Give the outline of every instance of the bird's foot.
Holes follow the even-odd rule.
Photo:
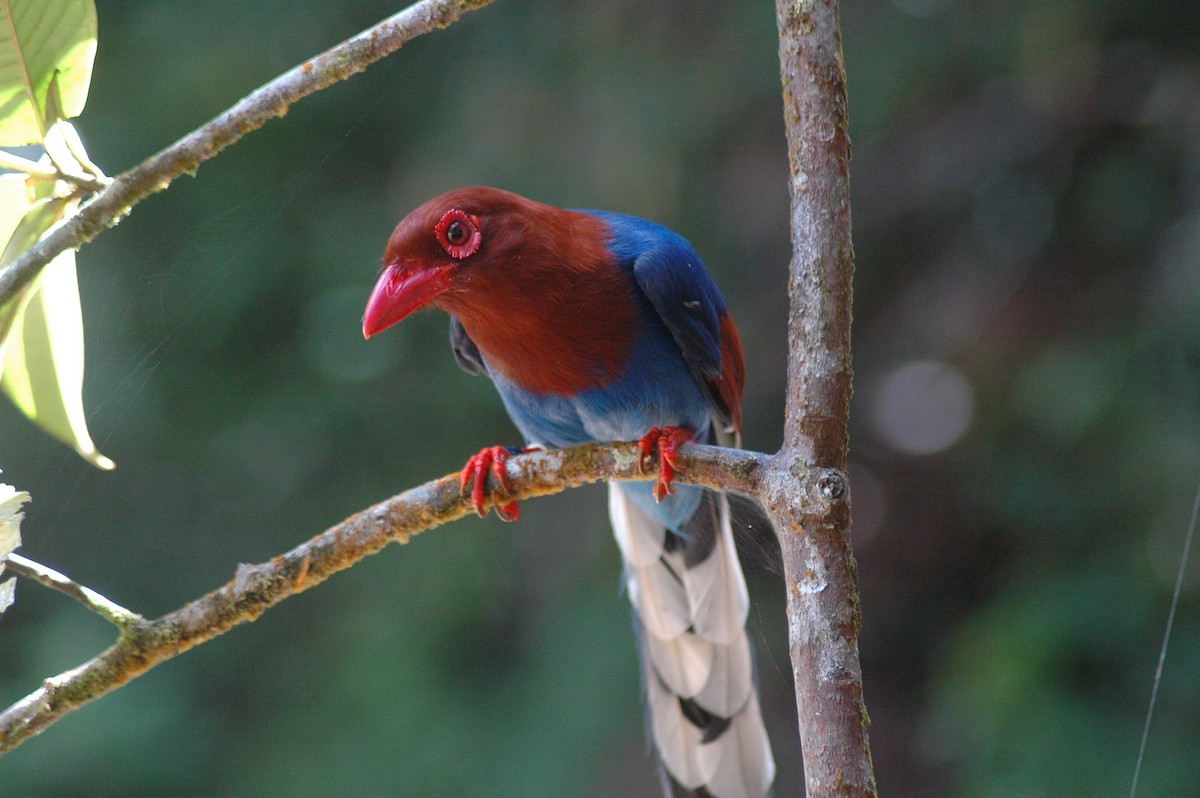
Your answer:
[[[691,428],[666,426],[661,428],[654,427],[638,441],[639,470],[644,473],[646,469],[646,462],[657,449],[659,464],[659,473],[653,488],[653,494],[657,502],[661,502],[665,497],[674,494],[672,482],[676,473],[682,470],[678,464],[677,451],[680,444],[692,442],[695,433]]]
[[[499,487],[500,496],[511,494],[512,487],[506,472],[506,463],[511,456],[533,451],[533,448],[520,449],[501,446],[491,446],[483,449],[469,459],[460,474],[460,491],[463,496],[468,496],[468,486],[472,486],[469,494],[471,503],[480,517],[485,517],[487,513],[486,503],[488,498],[486,487],[489,472]],[[503,503],[493,495],[492,502],[498,517],[507,522],[516,521],[519,517],[519,507],[516,501]]]

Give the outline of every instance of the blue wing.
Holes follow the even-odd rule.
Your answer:
[[[682,236],[660,225],[640,218],[605,212],[588,211],[608,222],[612,236],[609,248],[620,263],[631,270],[640,289],[649,301],[678,346],[684,360],[714,411],[726,423],[733,417],[727,397],[722,395],[720,383],[724,379],[722,357],[723,320],[728,314],[726,303],[697,253]]]

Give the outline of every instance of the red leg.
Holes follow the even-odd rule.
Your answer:
[[[694,431],[688,427],[669,427],[653,428],[638,441],[639,469],[644,472],[646,463],[653,451],[657,449],[659,460],[659,474],[653,489],[654,496],[659,502],[674,492],[671,484],[676,473],[682,470],[678,464],[677,456],[678,446],[693,441]]]
[[[531,449],[514,450],[501,446],[492,446],[482,450],[468,460],[460,475],[460,490],[463,496],[467,495],[469,485],[471,485],[470,500],[479,516],[484,517],[487,513],[486,503],[487,499],[486,483],[489,471],[499,486],[501,495],[511,493],[512,487],[507,475],[505,465],[511,456],[533,450]],[[502,504],[494,495],[492,501],[498,517],[507,522],[516,521],[519,516],[519,509],[516,501]]]

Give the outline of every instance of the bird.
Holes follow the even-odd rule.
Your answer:
[[[496,188],[477,186],[451,190],[420,205],[401,220],[387,242],[381,272],[368,299],[361,324],[368,339],[425,307],[449,313],[452,354],[465,372],[490,378],[526,447],[488,446],[467,460],[459,484],[481,517],[490,504],[504,521],[520,517],[504,467],[508,458],[531,448],[564,447],[591,441],[637,441],[640,468],[658,459],[653,481],[608,483],[609,514],[623,563],[624,587],[632,604],[651,737],[658,756],[664,793],[671,798],[760,798],[769,794],[776,769],[759,705],[752,648],[745,628],[750,600],[735,545],[728,499],[722,492],[672,482],[679,471],[678,447],[693,442],[740,446],[744,363],[739,334],[721,293],[693,247],[681,235],[646,219],[604,211],[563,209]],[[485,487],[490,473],[494,487],[491,497]]]

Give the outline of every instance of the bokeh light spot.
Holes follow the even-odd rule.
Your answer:
[[[895,449],[912,454],[930,454],[949,448],[964,435],[974,415],[974,396],[968,381],[958,370],[944,362],[922,360],[906,363],[896,368],[886,377],[873,409],[873,417],[880,435]]]

